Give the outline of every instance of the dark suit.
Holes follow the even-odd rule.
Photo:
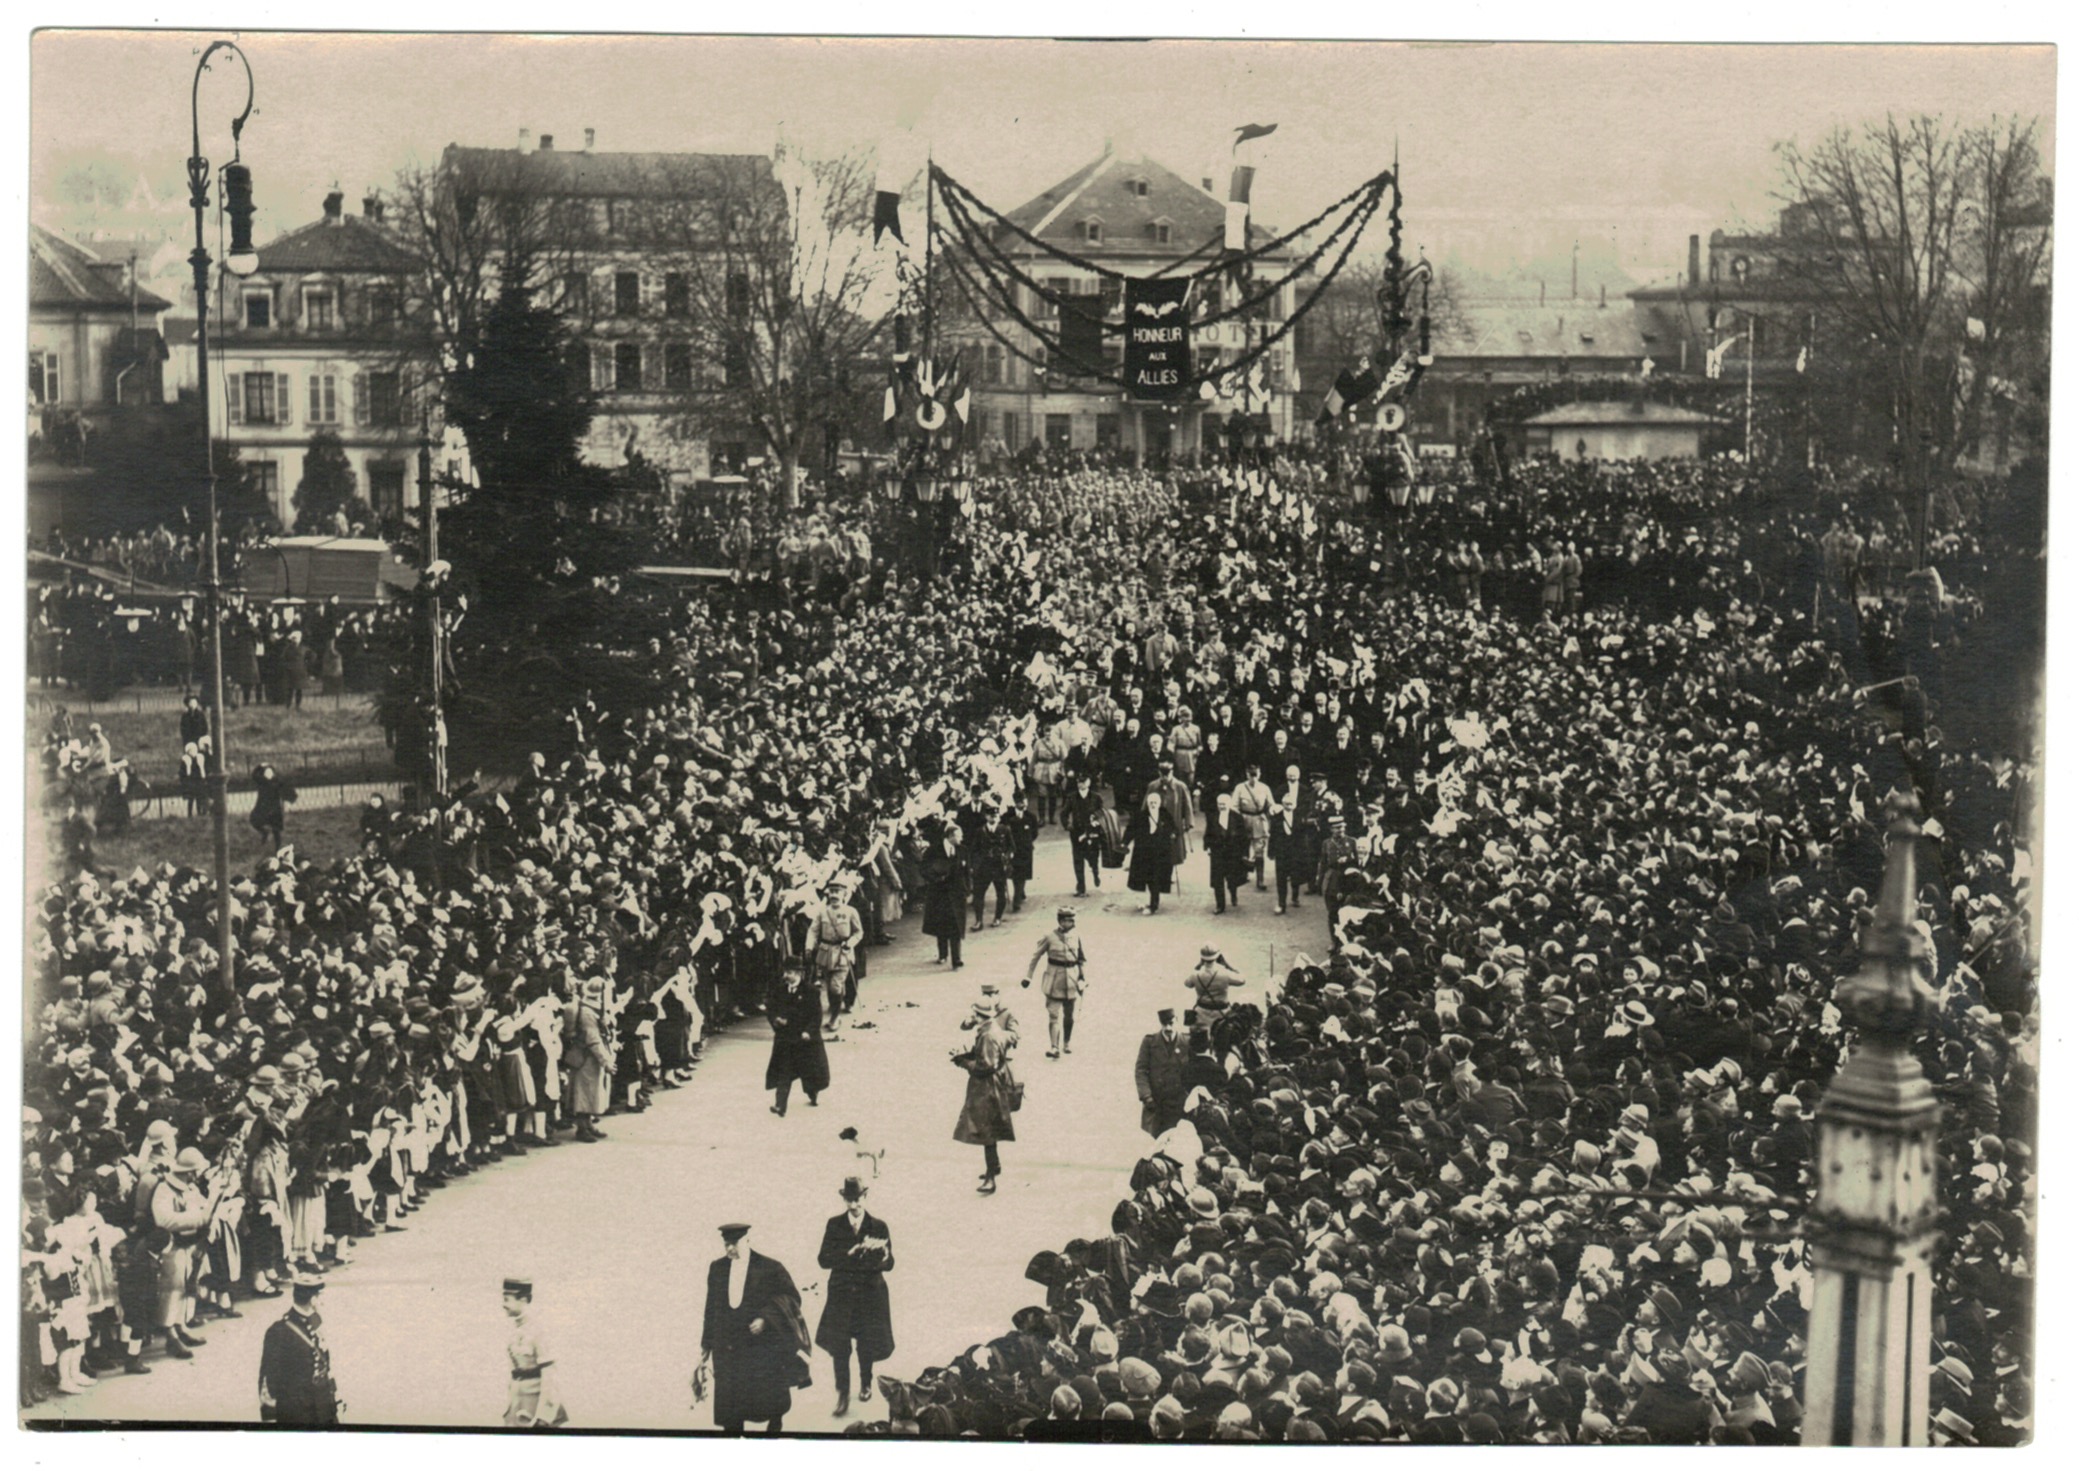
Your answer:
[[[890,1358],[894,1348],[888,1291],[883,1274],[893,1269],[892,1240],[886,1223],[865,1212],[857,1231],[842,1212],[828,1220],[817,1264],[829,1272],[825,1306],[816,1333],[816,1343],[834,1359],[839,1391],[849,1390],[851,1354],[856,1343],[862,1391],[871,1386],[873,1366]],[[853,1248],[865,1238],[877,1238],[889,1245],[854,1252]]]
[[[327,1348],[321,1336],[319,1316],[291,1312],[269,1326],[264,1339],[259,1374],[261,1418],[264,1422],[291,1426],[328,1427],[338,1423],[338,1405]]]
[[[1209,860],[1210,876],[1218,910],[1223,913],[1230,899],[1238,899],[1239,892],[1249,873],[1250,837],[1243,820],[1230,811],[1224,824],[1216,808],[1208,817],[1204,838]]]
[[[702,1341],[703,1352],[712,1353],[715,1420],[722,1429],[740,1433],[746,1421],[766,1422],[772,1432],[791,1407],[791,1390],[810,1383],[807,1356],[809,1345],[797,1289],[785,1266],[754,1251],[749,1256],[741,1303],[732,1307],[729,1300],[729,1258],[718,1258],[709,1268]],[[763,1321],[761,1333],[750,1332],[753,1321]]]
[[[1142,1102],[1142,1130],[1152,1136],[1159,1136],[1181,1120],[1186,1094],[1187,1042],[1181,1030],[1173,1039],[1158,1032],[1143,1036],[1135,1067],[1136,1087]]]

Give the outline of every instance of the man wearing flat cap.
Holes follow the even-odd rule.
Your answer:
[[[741,1435],[748,1421],[764,1422],[767,1435],[778,1435],[791,1404],[791,1391],[810,1384],[810,1345],[798,1290],[784,1265],[749,1248],[750,1225],[738,1222],[720,1226],[725,1253],[709,1267],[703,1330],[701,1372],[712,1371],[714,1421],[726,1434]]]
[[[313,1274],[297,1273],[291,1280],[291,1306],[284,1316],[269,1327],[264,1340],[258,1382],[261,1420],[270,1424],[305,1427],[330,1427],[338,1424],[339,1406],[328,1348],[323,1340],[317,1302],[325,1280]]]
[[[848,1414],[851,1361],[855,1348],[859,1363],[861,1403],[872,1399],[874,1366],[892,1356],[894,1342],[885,1273],[894,1267],[889,1230],[886,1224],[866,1211],[867,1183],[857,1175],[845,1179],[840,1191],[847,1209],[828,1219],[817,1263],[830,1273],[825,1308],[817,1327],[816,1341],[833,1359],[837,1388],[836,1417]]]
[[[1148,1134],[1157,1138],[1176,1125],[1183,1116],[1189,1055],[1187,1042],[1177,1025],[1175,1009],[1165,1008],[1158,1011],[1158,1030],[1143,1037],[1135,1065],[1135,1081],[1142,1108],[1141,1128]]]

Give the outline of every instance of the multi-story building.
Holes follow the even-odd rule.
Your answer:
[[[1837,240],[1814,223],[1808,206],[1794,205],[1782,210],[1776,234],[1755,234],[1713,230],[1706,245],[1698,235],[1689,236],[1687,270],[1672,284],[1644,287],[1629,293],[1638,309],[1642,331],[1655,338],[1655,361],[1672,373],[1702,374],[1710,352],[1736,338],[1741,340],[1720,356],[1722,370],[1746,376],[1751,341],[1753,379],[1758,387],[1775,387],[1795,381],[1801,352],[1810,347],[1827,300],[1820,273],[1811,268],[1814,254],[1839,249]]]
[[[597,151],[594,130],[586,129],[582,149],[556,149],[552,135],[521,129],[517,152],[449,145],[442,160],[451,178],[468,178],[487,192],[525,196],[544,236],[535,244],[554,269],[546,299],[560,310],[585,349],[595,407],[584,456],[597,465],[621,465],[632,450],[678,486],[707,477],[715,464],[740,465],[757,441],[748,424],[731,426],[700,400],[704,386],[734,382],[746,365],[715,349],[714,272],[725,269],[707,243],[706,214],[724,200],[757,198],[757,208],[784,210],[771,159],[765,155]],[[730,310],[748,312],[749,278],[731,272],[727,287]]]
[[[1053,354],[1034,334],[1009,317],[992,325],[1028,357],[1023,360],[981,324],[964,324],[952,333],[966,354],[976,388],[977,414],[972,421],[981,440],[1019,451],[1036,442],[1058,448],[1189,453],[1217,444],[1229,415],[1249,413],[1281,440],[1292,437],[1296,376],[1289,342],[1270,349],[1253,398],[1194,398],[1177,405],[1135,403],[1122,389]],[[1146,156],[1122,156],[1108,149],[1060,183],[1006,215],[1029,235],[1126,276],[1152,276],[1222,238],[1227,207],[1209,178],[1196,185]],[[1124,305],[1114,281],[1067,264],[999,226],[994,244],[1022,273],[1046,287],[1046,295],[1017,285],[1019,311],[1050,331],[1062,312],[1056,297],[1097,298],[1107,321],[1118,324]],[[1193,371],[1237,361],[1266,325],[1236,321],[1192,329]],[[1294,283],[1287,283],[1264,308],[1268,324],[1285,321],[1293,311]],[[1194,317],[1217,308],[1224,282],[1202,281]],[[1106,337],[1106,371],[1117,376],[1122,366],[1121,337]],[[1287,249],[1258,262],[1257,276],[1288,266],[1295,256]],[[1268,232],[1252,227],[1252,244],[1269,240]]]
[[[437,395],[422,391],[405,317],[419,263],[386,226],[382,199],[368,195],[360,217],[344,213],[342,193],[327,194],[321,219],[278,236],[259,250],[259,270],[242,281],[227,277],[211,341],[211,432],[234,443],[255,488],[264,494],[285,529],[296,522],[294,497],[311,439],[326,430],[340,439],[359,493],[382,518],[400,518],[417,498],[407,487],[421,426],[437,412]]]
[[[33,224],[30,228],[29,397],[32,433],[43,433],[43,420],[50,415],[76,413],[89,432],[103,427],[116,407],[168,402],[162,318],[172,304],[139,283],[127,260],[109,260]]]

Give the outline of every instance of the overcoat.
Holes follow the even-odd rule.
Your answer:
[[[600,1017],[595,1007],[583,1006],[576,1013],[574,1059],[571,1071],[570,1108],[575,1115],[599,1115],[608,1112],[610,1083],[613,1073],[613,1057],[607,1046]]]
[[[1151,819],[1144,807],[1134,813],[1126,831],[1131,853],[1128,874],[1128,887],[1135,892],[1162,894],[1170,891],[1177,847],[1182,837],[1175,820],[1167,810],[1161,810]]]
[[[765,1088],[775,1089],[790,1081],[799,1081],[811,1095],[829,1087],[829,1066],[822,1036],[823,999],[818,988],[803,981],[773,995],[768,1007],[768,1018],[773,1027],[773,1044],[765,1079]]]
[[[970,883],[968,862],[964,850],[947,856],[942,847],[926,856],[922,864],[925,898],[923,931],[935,938],[948,938],[966,933],[966,907]]]
[[[978,1145],[1016,1140],[1009,1101],[1013,1078],[1008,1061],[1017,1038],[993,1021],[981,1028],[968,1055],[965,1099],[954,1133],[955,1142]]]
[[[889,1297],[884,1274],[893,1268],[892,1241],[886,1224],[870,1213],[863,1213],[859,1230],[854,1230],[845,1212],[828,1219],[817,1263],[829,1272],[825,1306],[816,1332],[816,1344],[837,1358],[847,1354],[855,1342],[862,1359],[879,1364],[891,1357],[894,1349]],[[876,1238],[890,1245],[853,1252],[853,1248],[866,1238]]]
[[[720,1257],[709,1267],[702,1344],[713,1360],[713,1407],[716,1423],[765,1422],[784,1416],[791,1409],[791,1390],[810,1384],[807,1332],[793,1330],[801,1322],[800,1295],[786,1267],[754,1251],[749,1256],[741,1304],[731,1307],[729,1300],[729,1259]],[[764,1331],[753,1336],[750,1324],[762,1318]]]

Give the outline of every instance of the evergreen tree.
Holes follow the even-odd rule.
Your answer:
[[[338,434],[328,428],[315,431],[306,449],[303,475],[294,494],[295,531],[300,534],[331,534],[336,530],[335,513],[343,511],[349,523],[369,524],[375,519],[367,502],[357,494],[355,477]]]
[[[584,353],[555,314],[514,291],[495,301],[445,385],[447,419],[465,434],[478,480],[473,488],[451,488],[441,520],[441,550],[453,573],[442,595],[453,631],[444,697],[452,769],[512,767],[530,751],[565,744],[563,716],[588,695],[605,711],[633,712],[656,698],[655,673],[644,653],[667,628],[662,601],[624,577],[639,564],[640,540],[610,515],[624,476],[583,462],[580,452],[593,415],[589,383],[572,369]],[[411,726],[430,681],[423,649],[403,664],[384,711],[402,730]],[[400,751],[417,745],[400,737]]]

